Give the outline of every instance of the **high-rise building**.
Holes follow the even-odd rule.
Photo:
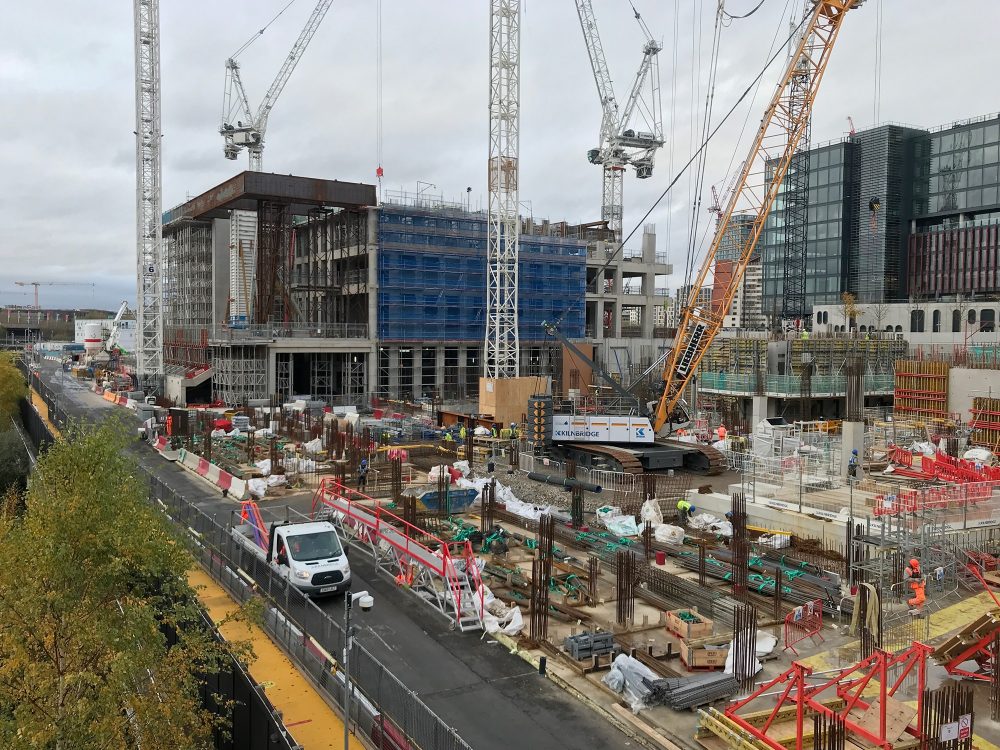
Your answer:
[[[913,298],[962,295],[1000,295],[1000,115],[991,115],[927,130],[898,125],[883,125],[811,149],[807,238],[806,306],[837,304],[843,292],[851,292],[860,303],[882,304]],[[763,313],[771,319],[781,310],[786,209],[780,193],[761,239],[763,266]]]

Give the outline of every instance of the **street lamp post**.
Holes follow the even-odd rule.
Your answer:
[[[363,612],[367,612],[371,610],[374,604],[374,600],[367,590],[352,594],[349,589],[345,594],[344,599],[345,603],[344,626],[345,637],[342,661],[344,676],[344,710],[343,723],[344,727],[343,742],[343,750],[349,750],[350,722],[351,701],[353,688],[350,676],[349,657],[353,642],[354,631],[351,622],[351,614],[354,602],[357,601]]]

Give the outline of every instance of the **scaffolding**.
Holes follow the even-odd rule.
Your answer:
[[[234,344],[232,345],[213,345],[212,349],[214,370],[213,385],[213,399],[228,405],[244,405],[251,399],[263,399],[268,397],[267,378],[267,349],[265,345],[254,345]]]

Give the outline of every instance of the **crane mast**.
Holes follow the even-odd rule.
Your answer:
[[[519,249],[518,202],[519,154],[520,0],[492,0],[490,16],[490,133],[488,166],[489,222],[487,280],[487,316],[484,352],[484,377],[489,378],[518,377],[519,371],[518,291],[518,255]]]
[[[623,190],[623,175],[627,166],[632,164],[639,179],[651,177],[654,164],[655,151],[664,144],[657,56],[663,47],[653,39],[638,13],[636,17],[647,39],[643,48],[643,57],[624,107],[619,109],[592,6],[590,0],[576,0],[576,7],[602,109],[599,146],[588,151],[588,161],[603,166],[602,209],[601,217],[618,241],[622,238]],[[644,102],[643,113],[650,130],[638,131],[629,128],[629,122]],[[650,85],[648,100],[643,102],[643,92],[648,79]]]
[[[803,30],[794,54],[790,57],[782,78],[766,110],[746,161],[720,220],[714,238],[691,288],[690,295],[683,309],[674,347],[666,361],[663,374],[664,389],[654,415],[654,431],[659,433],[672,417],[703,356],[720,329],[735,296],[772,208],[807,127],[813,104],[838,35],[848,11],[859,6],[863,0],[816,0],[811,13],[803,22]],[[706,308],[698,304],[698,299],[733,215],[738,212],[754,215],[753,223],[733,265],[733,272],[720,305]],[[751,175],[763,175],[763,184],[751,184]]]
[[[137,252],[137,303],[136,322],[138,333],[136,358],[137,374],[141,388],[159,390],[163,373],[162,204],[159,0],[134,0],[135,95]]]

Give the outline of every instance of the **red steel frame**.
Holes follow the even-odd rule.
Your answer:
[[[378,500],[342,484],[332,476],[322,480],[313,497],[311,515],[315,516],[317,506],[326,506],[339,513],[357,530],[362,540],[376,545],[387,544],[395,550],[402,563],[424,567],[447,581],[455,602],[456,622],[461,616],[461,593],[455,561],[456,555],[464,560],[467,574],[479,600],[479,615],[481,620],[484,610],[484,593],[474,550],[468,541],[448,543],[381,507]],[[425,545],[415,541],[414,536],[437,542],[439,551],[435,552]],[[337,499],[342,505],[330,503],[329,497]],[[372,504],[363,506],[356,505],[360,500]],[[403,544],[399,542],[400,535],[406,540]],[[406,575],[407,571],[400,570],[400,574]]]
[[[768,736],[767,732],[783,708],[795,705],[796,734],[795,750],[803,750],[803,733],[808,727],[805,720],[807,711],[841,717],[847,730],[884,750],[892,750],[894,740],[886,737],[886,699],[892,697],[910,674],[916,671],[918,681],[916,727],[908,726],[906,732],[920,740],[922,733],[922,700],[926,682],[926,661],[933,648],[916,641],[909,649],[897,655],[877,651],[856,665],[822,674],[831,676],[819,683],[806,682],[813,673],[813,669],[796,661],[788,671],[762,684],[747,697],[731,704],[725,711],[726,717],[751,735],[775,750],[788,750],[782,744]],[[737,711],[783,684],[783,689],[770,715],[761,727],[754,726],[738,715]],[[878,733],[867,730],[850,717],[850,712],[855,709],[867,710],[872,704],[861,696],[873,680],[878,682],[879,716]],[[843,708],[835,710],[823,704],[823,692],[836,685],[836,695],[846,702]],[[888,669],[899,667],[900,671],[891,684]]]

